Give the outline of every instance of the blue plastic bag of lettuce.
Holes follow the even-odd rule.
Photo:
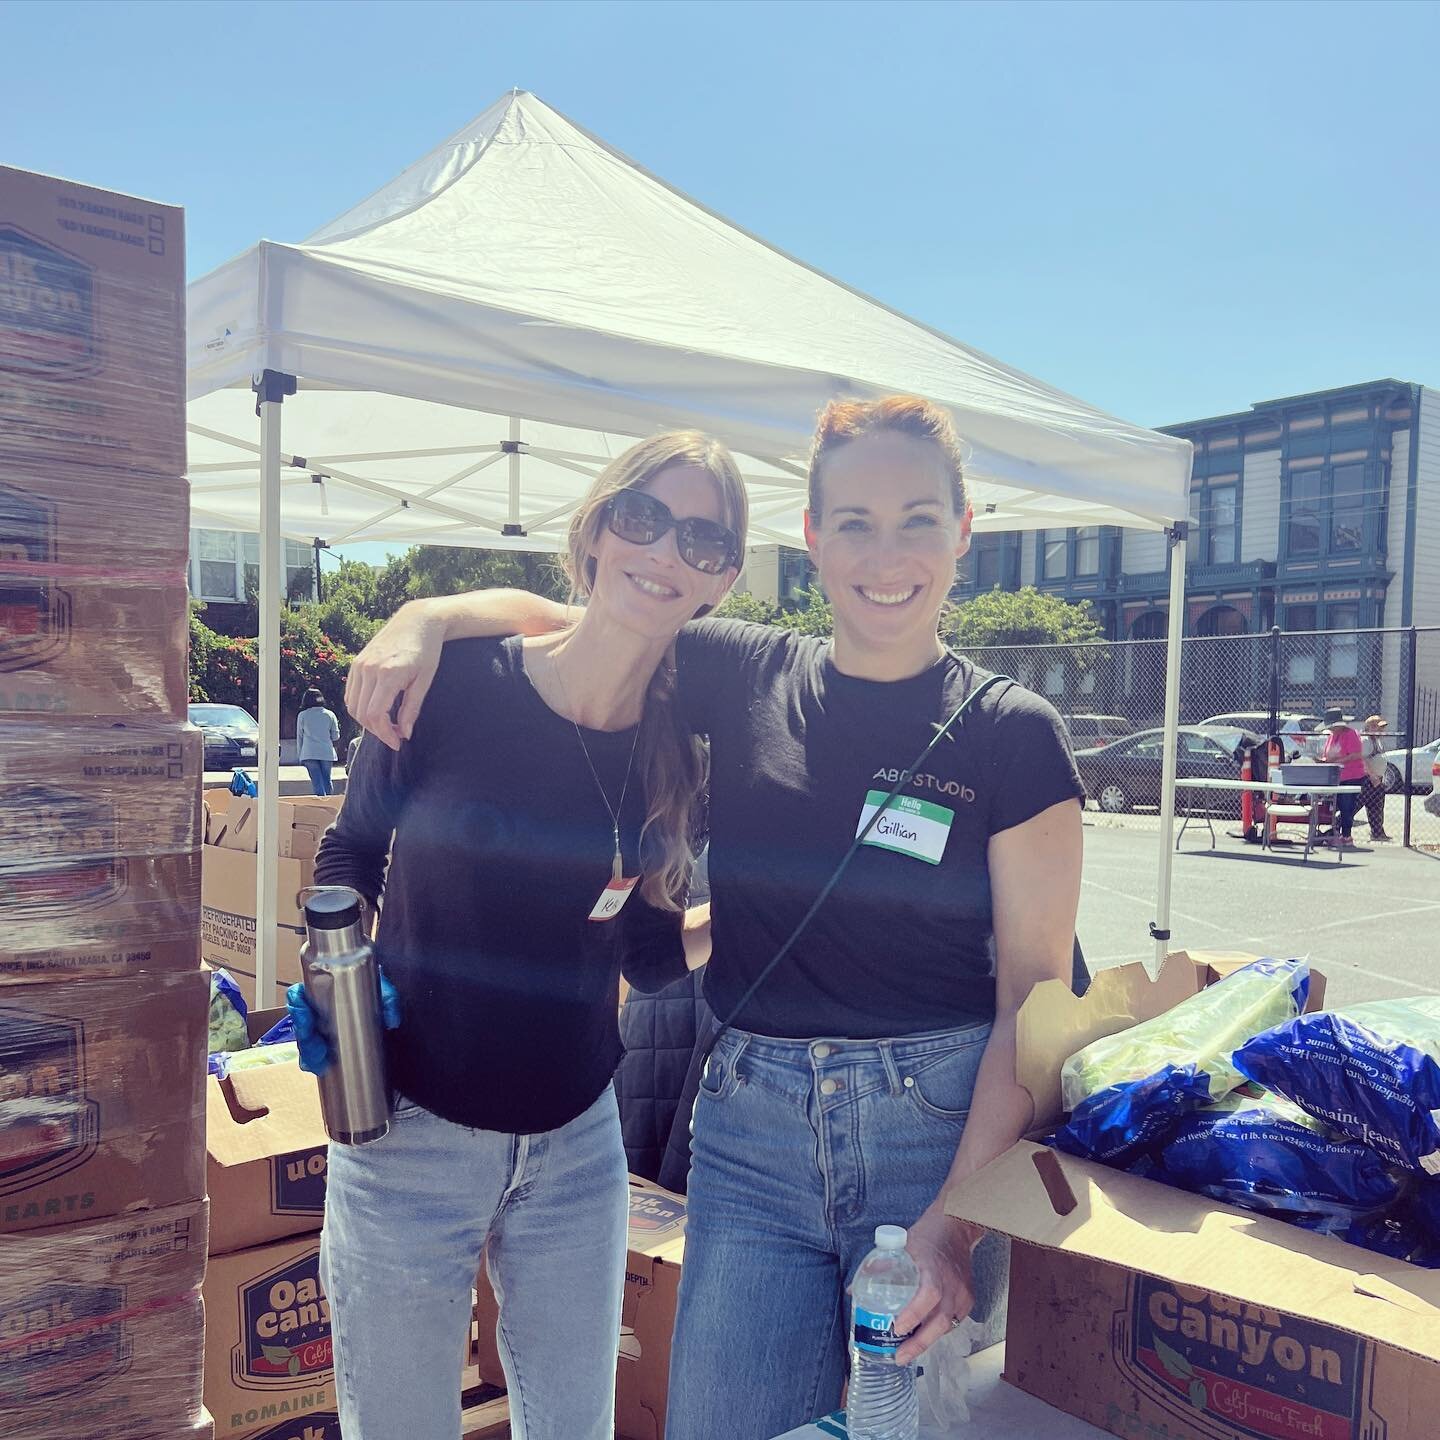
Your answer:
[[[1218,1102],[1181,1117],[1173,1135],[1139,1171],[1148,1178],[1329,1234],[1344,1235],[1352,1226],[1395,1204],[1405,1189],[1406,1177],[1363,1143],[1335,1133],[1291,1103],[1253,1084],[1243,1086]]]
[[[1397,1259],[1426,1268],[1440,1268],[1440,1180],[1413,1176],[1407,1195],[1383,1214],[1355,1223],[1343,1237],[1353,1243]]]
[[[1373,1002],[1299,1017],[1250,1039],[1235,1052],[1235,1065],[1246,1077],[1282,1095],[1332,1127],[1377,1149],[1390,1163],[1433,1176],[1440,1175],[1440,995],[1393,1001]]]
[[[1297,1015],[1304,1008],[1309,990],[1309,969],[1305,961],[1265,959],[1243,967],[1153,1019],[1092,1042],[1067,1060],[1061,1071],[1062,1100],[1071,1117],[1049,1140],[1061,1151],[1125,1169],[1172,1138],[1182,1116],[1226,1095],[1243,1080],[1230,1059],[1235,1048],[1255,1035]]]

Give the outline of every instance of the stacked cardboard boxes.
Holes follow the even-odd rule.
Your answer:
[[[204,1393],[218,1436],[260,1440],[338,1440],[328,1304],[319,1279],[319,1232],[323,1221],[327,1148],[316,1082],[292,1063],[239,1071],[223,1080],[212,1077],[206,1082],[208,1188],[211,1208],[210,1261],[205,1283],[207,1327]],[[249,1018],[251,1039],[256,1039],[280,1014],[254,1011]]]
[[[321,838],[338,813],[342,797],[314,797],[279,801],[276,988],[273,996],[255,996],[256,813],[257,801],[214,790],[206,795],[201,948],[205,962],[229,971],[250,1005],[271,1006],[283,1003],[285,987],[300,978],[299,950],[305,935],[298,894],[314,882],[314,862]]]
[[[183,233],[179,211],[0,167],[0,889],[0,1432],[10,1440],[194,1440],[211,1432],[201,1407],[202,1285],[206,1248],[202,1126],[207,983],[198,969],[201,738],[185,726],[187,490],[183,476]]]

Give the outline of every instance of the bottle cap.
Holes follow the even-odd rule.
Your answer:
[[[361,903],[359,895],[352,889],[338,886],[318,891],[305,899],[304,908],[307,926],[319,930],[336,930],[359,924],[361,917]]]
[[[899,1250],[905,1247],[907,1239],[907,1232],[905,1227],[894,1225],[881,1225],[876,1228],[875,1235],[875,1243],[878,1248],[889,1250]]]

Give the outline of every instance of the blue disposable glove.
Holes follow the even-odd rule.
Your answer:
[[[320,1028],[317,1015],[308,998],[303,983],[297,982],[288,987],[286,994],[286,1009],[293,1026],[301,1070],[321,1076],[331,1064],[332,1052],[328,1038]],[[398,992],[383,971],[379,972],[383,1023],[386,1029],[396,1029],[401,1022],[401,1007]]]

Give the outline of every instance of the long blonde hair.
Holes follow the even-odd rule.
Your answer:
[[[651,905],[674,912],[683,906],[693,864],[702,803],[708,777],[708,750],[677,714],[673,665],[662,661],[647,689],[635,754],[647,806],[640,845],[644,877],[640,892]],[[645,489],[664,469],[681,464],[700,469],[711,475],[719,495],[723,522],[736,534],[743,549],[748,520],[748,498],[736,463],[724,444],[697,431],[666,432],[637,443],[606,466],[572,516],[562,562],[570,585],[572,603],[590,597],[595,577],[594,551],[605,524],[608,501],[620,489]]]

